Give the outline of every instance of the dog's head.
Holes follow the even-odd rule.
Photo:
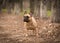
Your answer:
[[[31,20],[29,18],[31,17],[28,16],[24,16],[24,22],[29,22]]]

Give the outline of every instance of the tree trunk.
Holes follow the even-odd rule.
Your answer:
[[[37,14],[37,0],[34,0],[34,15],[36,18]]]
[[[23,0],[23,10],[28,10],[30,7],[30,0]]]
[[[56,23],[60,23],[60,0],[54,0],[52,3],[52,20],[51,21]]]
[[[20,8],[19,3],[15,3],[14,6],[14,14],[19,14],[20,12]]]
[[[39,19],[40,17],[40,0],[38,0],[37,4],[38,3],[37,7],[38,11],[37,15]]]
[[[34,15],[34,8],[35,5],[34,0],[30,0],[30,11],[32,11]]]
[[[46,0],[41,0],[40,5],[40,17],[42,18],[46,18],[47,14],[47,9],[46,4]]]
[[[23,0],[20,0],[20,10],[22,13],[23,9]]]

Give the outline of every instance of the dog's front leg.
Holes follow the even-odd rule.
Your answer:
[[[28,32],[26,24],[26,22],[24,22],[24,26],[25,32],[26,33],[25,36],[28,36]]]

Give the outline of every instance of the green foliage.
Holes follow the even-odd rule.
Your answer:
[[[50,17],[51,15],[51,11],[49,9],[47,12],[47,16]]]
[[[28,14],[29,12],[30,14],[30,9],[29,8],[26,10]]]
[[[7,12],[7,9],[2,9],[2,12]]]
[[[22,10],[24,11],[19,14],[24,15],[24,12],[27,11],[27,13],[30,13],[30,9],[28,7],[26,10]]]

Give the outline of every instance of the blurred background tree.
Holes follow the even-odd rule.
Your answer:
[[[54,22],[60,22],[59,19],[60,21],[59,16],[60,18],[60,11],[59,13],[60,9],[60,0],[0,0],[0,13],[3,12],[11,13],[16,14],[22,14],[20,15],[24,14],[24,11],[27,11],[29,13],[31,11],[32,11],[34,16],[42,19],[45,18],[43,19],[47,18],[50,18],[51,16],[51,21]]]

